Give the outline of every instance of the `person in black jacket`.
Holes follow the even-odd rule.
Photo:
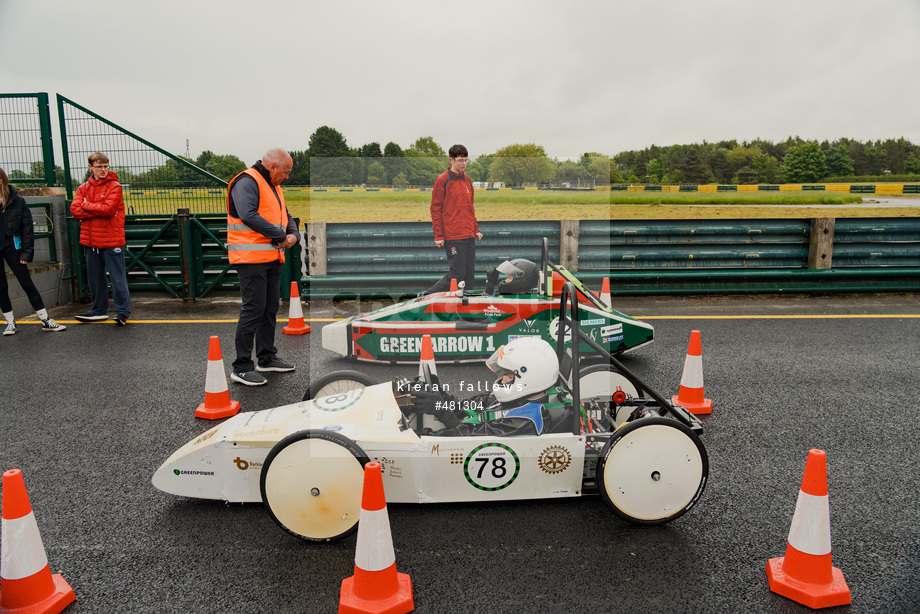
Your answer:
[[[10,183],[7,174],[0,167],[0,308],[6,321],[6,326],[3,332],[4,336],[14,335],[16,331],[15,320],[11,301],[9,297],[7,277],[4,262],[9,266],[25,292],[32,306],[42,321],[42,330],[52,332],[64,331],[66,327],[55,322],[49,317],[40,294],[30,276],[28,264],[34,257],[34,233],[31,213],[24,199]]]

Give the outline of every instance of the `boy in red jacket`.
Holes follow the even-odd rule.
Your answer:
[[[109,160],[105,154],[97,152],[89,156],[90,179],[78,188],[71,205],[71,212],[74,218],[81,220],[80,239],[87,265],[87,278],[92,300],[92,307],[86,313],[75,316],[78,321],[86,323],[108,319],[108,286],[106,278],[106,269],[111,281],[116,323],[121,326],[126,325],[130,314],[130,298],[127,284],[125,258],[125,207],[122,196],[122,189],[115,172],[109,170]]]
[[[457,144],[451,147],[449,151],[450,167],[436,179],[433,189],[430,210],[436,247],[445,247],[449,269],[447,274],[419,296],[450,290],[450,279],[456,279],[460,288],[467,292],[471,290],[474,283],[476,241],[482,240],[475,214],[473,188],[471,179],[464,171],[468,162],[468,152],[465,146]]]

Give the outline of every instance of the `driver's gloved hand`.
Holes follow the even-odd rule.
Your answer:
[[[413,390],[410,393],[409,397],[411,401],[411,405],[416,409],[426,413],[435,414],[444,404],[441,395],[437,393],[423,390]]]
[[[438,393],[421,390],[419,391],[414,391],[410,394],[410,398],[412,405],[415,409],[434,416],[439,421],[445,425],[448,429],[453,428],[460,424],[459,420],[454,414],[452,410],[452,403],[445,401],[443,397]]]
[[[438,421],[444,424],[447,429],[455,428],[460,425],[460,419],[457,417],[452,409],[452,404],[446,402],[442,402],[440,409],[435,410],[434,415]]]

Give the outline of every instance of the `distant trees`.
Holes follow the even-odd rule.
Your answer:
[[[508,145],[493,153],[472,156],[466,170],[474,182],[502,182],[508,185],[543,184],[553,181],[602,185],[610,183],[697,184],[761,184],[845,181],[915,181],[920,173],[920,147],[903,138],[861,142],[845,138],[832,141],[808,141],[794,135],[779,143],[760,139],[740,142],[733,140],[664,146],[652,145],[644,149],[623,151],[611,156],[597,152],[587,152],[573,160],[549,159],[544,148],[534,143]],[[405,149],[391,140],[383,148],[378,140],[350,148],[343,133],[325,124],[311,133],[305,150],[289,150],[294,163],[287,185],[353,185],[430,186],[449,164],[446,149],[431,136],[421,136]],[[182,156],[168,159],[162,166],[141,170],[128,166],[112,166],[123,183],[142,189],[147,186],[190,187],[214,184],[189,164],[227,181],[247,167],[238,156],[205,150],[194,160]],[[27,172],[18,168],[8,169],[11,180],[44,180],[44,164],[34,161]],[[75,179],[85,180],[89,173],[85,167],[71,169]],[[55,165],[55,181],[59,186],[65,183],[64,169]]]
[[[310,137],[308,150],[310,158],[310,185],[349,185],[353,183],[354,163],[354,158],[343,135],[339,131],[325,125],[318,128]]]
[[[448,156],[442,147],[429,136],[418,138],[404,153],[406,168],[406,177],[410,185],[432,185],[436,179],[448,166]]]
[[[827,174],[827,167],[825,155],[816,142],[807,142],[800,145],[790,147],[784,157],[784,167],[783,172],[785,180],[790,183],[814,182],[823,177]]]
[[[827,175],[832,176],[842,176],[853,175],[855,170],[854,163],[846,147],[841,144],[833,148],[829,148],[825,154],[825,159],[827,167]]]
[[[195,163],[199,167],[222,179],[228,181],[247,168],[247,165],[235,155],[218,155],[208,150],[200,154]]]
[[[867,176],[874,182],[878,176],[920,173],[920,147],[902,138],[876,141],[861,142],[846,138],[828,142],[806,141],[797,136],[776,143],[760,139],[739,143],[733,140],[719,142],[661,147],[653,145],[646,149],[620,152],[612,158],[622,180],[630,182],[648,182],[701,184],[716,183],[730,184],[823,181],[839,177]],[[786,169],[787,155],[792,149],[792,167]]]
[[[495,154],[489,170],[489,177],[491,181],[503,182],[512,185],[521,185],[527,183],[546,183],[556,176],[556,164],[548,158],[543,147],[531,143],[510,145],[498,150]]]

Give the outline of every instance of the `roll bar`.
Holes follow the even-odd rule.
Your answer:
[[[567,332],[571,330],[572,375],[570,387],[563,379],[562,383],[572,395],[575,404],[573,409],[577,413],[581,403],[579,382],[580,344],[585,343],[606,360],[620,373],[630,380],[637,389],[644,392],[673,417],[687,427],[693,428],[693,422],[682,413],[674,409],[672,405],[646,384],[640,380],[610,353],[588,336],[581,332],[579,328],[580,321],[578,307],[577,291],[573,283],[565,282],[560,298],[559,313],[559,325],[557,334],[556,349],[557,359],[561,362],[565,353],[565,340]],[[580,420],[573,420],[573,434],[581,435]],[[546,254],[547,242],[544,238],[544,254]]]

